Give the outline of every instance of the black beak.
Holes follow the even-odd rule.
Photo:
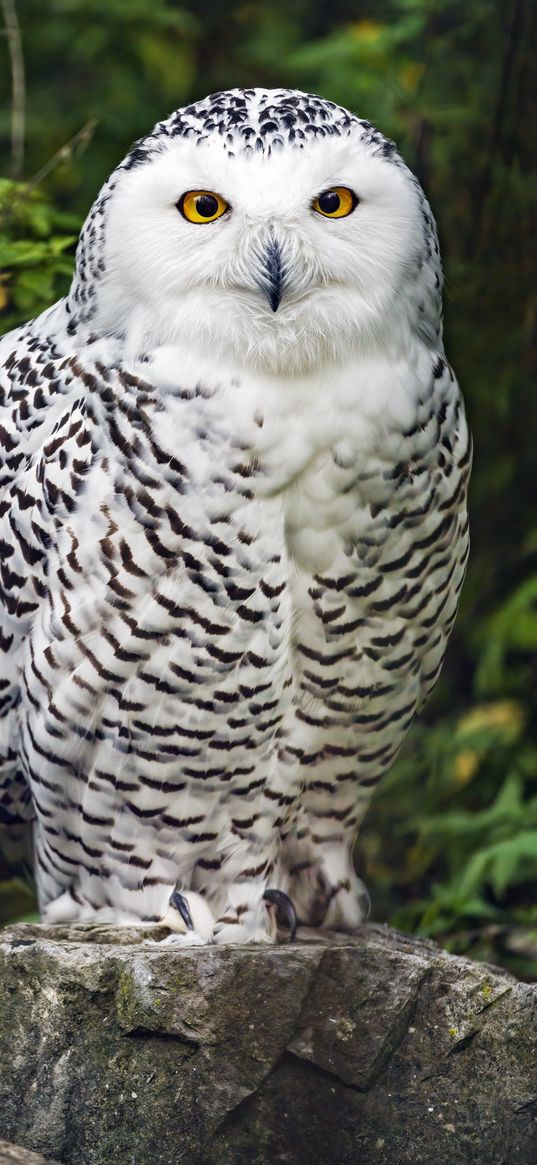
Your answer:
[[[263,250],[261,258],[263,276],[260,286],[267,298],[273,312],[277,311],[282,298],[284,279],[283,265],[281,247],[272,235]]]

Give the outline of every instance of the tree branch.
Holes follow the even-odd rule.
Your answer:
[[[12,90],[11,135],[11,174],[14,179],[21,179],[23,172],[25,137],[26,92],[25,87],[25,73],[21,31],[18,19],[14,0],[0,0],[4,21],[4,31],[7,42],[11,68]]]

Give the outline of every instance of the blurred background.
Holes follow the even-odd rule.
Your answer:
[[[537,291],[533,280],[536,236],[537,0],[234,0],[0,0],[0,255],[0,332],[36,314],[67,290],[78,229],[105,177],[135,140],[172,109],[218,89],[239,86],[287,86],[321,93],[368,119],[395,140],[425,188],[438,221],[445,268],[446,347],[464,391],[476,446],[471,502],[473,546],[460,613],[439,686],[371,807],[358,847],[357,863],[373,894],[373,918],[438,940],[449,949],[503,964],[525,978],[537,979],[537,397],[536,387]],[[0,921],[28,916],[35,907],[27,892],[0,867]]]

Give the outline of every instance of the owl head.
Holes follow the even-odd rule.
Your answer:
[[[227,363],[298,375],[316,365],[346,360],[354,349],[405,345],[413,332],[427,343],[437,343],[440,330],[440,266],[434,221],[419,184],[398,156],[394,146],[368,123],[321,97],[285,90],[238,89],[215,94],[176,112],[135,145],[102,189],[83,228],[77,254],[77,268],[69,301],[72,332],[89,322],[93,331],[121,336],[135,355],[162,343],[197,349]]]

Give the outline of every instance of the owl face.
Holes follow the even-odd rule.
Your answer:
[[[315,138],[297,147],[237,152],[219,133],[209,134],[201,141],[183,137],[164,139],[150,158],[121,172],[107,211],[104,265],[105,273],[100,290],[100,312],[140,344],[180,342],[241,366],[298,374],[326,361],[341,360],[354,349],[392,339],[416,309],[414,283],[424,260],[425,236],[419,189],[404,164],[371,149],[357,128],[342,136]]]

